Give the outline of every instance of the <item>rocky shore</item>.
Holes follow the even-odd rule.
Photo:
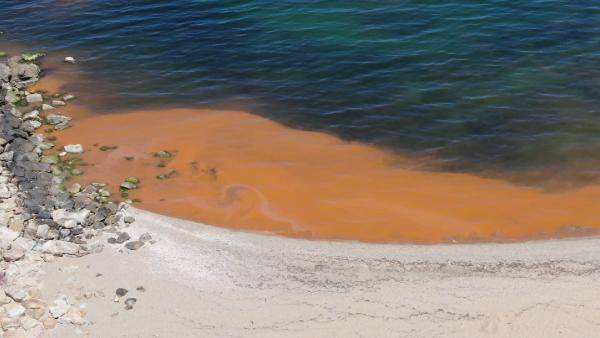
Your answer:
[[[82,171],[79,167],[83,160],[76,156],[84,151],[81,144],[58,146],[52,133],[71,127],[71,117],[61,114],[58,108],[75,99],[74,95],[67,93],[28,92],[27,88],[39,80],[43,72],[37,63],[44,55],[40,53],[29,53],[11,57],[0,56],[0,226],[0,246],[1,252],[0,273],[0,323],[4,337],[39,337],[59,323],[77,325],[86,325],[85,309],[73,299],[57,294],[54,301],[45,302],[39,298],[44,284],[42,266],[60,256],[79,257],[102,251],[104,246],[98,235],[104,231],[115,234],[109,242],[133,250],[143,246],[145,242],[132,240],[128,234],[119,230],[135,220],[130,217],[122,217],[122,211],[129,205],[125,202],[118,205],[110,200],[110,196],[103,183],[93,183],[84,187],[76,183],[69,184],[72,177],[80,175]],[[141,239],[147,242],[151,237],[147,235]]]

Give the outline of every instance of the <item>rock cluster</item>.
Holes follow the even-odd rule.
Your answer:
[[[49,97],[41,93],[28,93],[26,88],[39,79],[41,70],[35,63],[44,54],[32,53],[7,59],[7,63],[0,63],[0,246],[1,253],[0,268],[0,336],[15,336],[38,337],[58,323],[85,325],[84,313],[63,295],[49,305],[40,300],[40,265],[56,256],[80,256],[102,250],[102,245],[92,240],[102,229],[115,227],[122,220],[120,212],[126,205],[118,205],[108,200],[109,195],[103,183],[94,183],[85,187],[75,184],[66,187],[67,179],[82,172],[76,167],[79,160],[70,156],[84,152],[81,145],[66,145],[58,155],[44,154],[55,145],[36,130],[45,124],[56,130],[67,128],[71,125],[71,118],[59,113],[48,114],[45,118],[40,115],[40,111],[51,110],[76,98],[72,95],[61,95],[60,99]]]

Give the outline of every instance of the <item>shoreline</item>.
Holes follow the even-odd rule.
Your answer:
[[[77,293],[108,293],[112,288],[94,284],[94,280],[111,281],[110,287],[125,286],[139,299],[135,312],[122,311],[120,303],[114,303],[110,296],[90,299],[89,315],[94,324],[89,329],[92,337],[138,336],[172,336],[191,337],[200,335],[254,337],[399,336],[428,337],[432,336],[461,337],[469,335],[502,337],[527,336],[586,336],[598,331],[596,304],[600,299],[594,289],[600,279],[600,238],[574,239],[505,244],[405,245],[312,241],[241,232],[168,217],[130,207],[125,213],[138,221],[129,231],[135,235],[147,232],[156,234],[157,242],[133,254],[110,249],[74,261],[56,262],[48,267],[47,273],[58,278],[70,278],[87,286]],[[57,330],[55,337],[72,337],[67,331]],[[139,284],[144,287],[144,293],[134,291]],[[65,264],[77,266],[64,270]],[[116,265],[111,260],[124,263]]]
[[[419,160],[391,154],[362,143],[346,142],[329,134],[296,130],[246,112],[189,108],[171,108],[94,114],[89,95],[75,91],[80,98],[57,110],[74,119],[73,127],[57,133],[56,147],[80,143],[83,148],[79,170],[84,174],[71,179],[79,183],[105,182],[111,198],[121,195],[147,210],[163,214],[236,229],[270,233],[289,237],[322,240],[355,240],[374,243],[509,243],[530,240],[581,237],[600,234],[600,215],[594,212],[596,199],[600,198],[600,186],[595,185],[550,192],[538,188],[519,186],[506,181],[467,174],[421,171]],[[55,57],[45,57],[41,62],[53,70],[30,88],[34,91],[76,89],[76,82],[87,81],[76,63],[67,65]],[[141,180],[134,189],[123,194],[119,186],[129,175]],[[169,158],[157,158],[156,153],[168,152]],[[154,135],[150,141],[143,135]]]

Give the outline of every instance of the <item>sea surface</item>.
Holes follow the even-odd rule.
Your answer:
[[[57,1],[45,0],[2,0],[0,8],[0,43],[19,44],[31,49],[74,55],[90,81],[81,85],[98,97],[97,111],[183,106],[240,108],[297,128],[324,132],[374,145],[395,152],[429,158],[427,166],[437,170],[479,173],[485,176],[501,176],[516,182],[537,185],[558,181],[584,185],[600,177],[600,2],[583,0],[395,1],[280,0],[276,1],[110,0]]]

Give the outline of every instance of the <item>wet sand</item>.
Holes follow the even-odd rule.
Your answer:
[[[433,245],[391,245],[310,241],[238,232],[170,218],[140,210],[131,209],[127,212],[138,220],[126,230],[134,237],[149,231],[158,242],[133,252],[109,246],[101,253],[75,259],[62,259],[46,266],[46,289],[51,294],[62,293],[86,303],[87,318],[93,323],[80,329],[85,333],[74,333],[72,327],[60,325],[52,337],[158,337],[480,337],[592,337],[597,335],[600,325],[597,319],[600,296],[597,286],[600,281],[600,239],[594,238],[503,244]],[[123,302],[113,302],[114,290],[119,287],[129,289],[128,297],[138,298],[132,311],[124,310]],[[141,284],[146,292],[135,290]]]

